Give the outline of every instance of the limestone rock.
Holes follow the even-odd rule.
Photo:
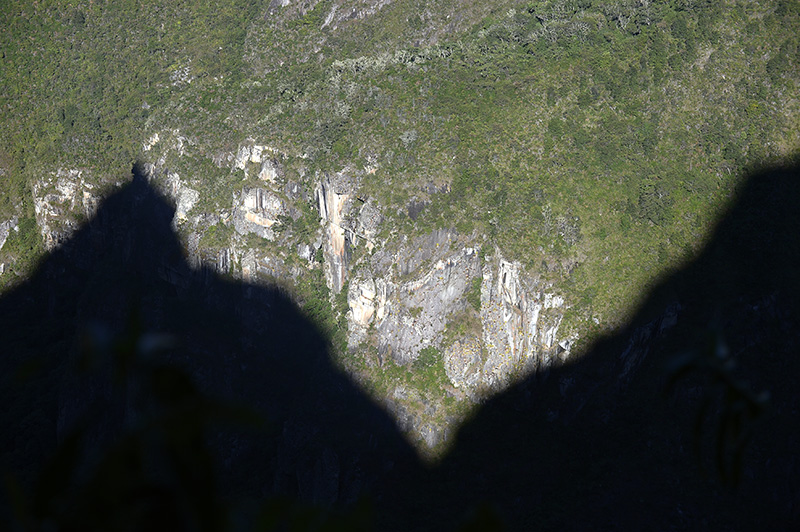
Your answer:
[[[160,136],[158,132],[156,132],[144,143],[142,147],[143,151],[150,151],[160,140]]]
[[[379,323],[383,321],[386,312],[387,296],[390,291],[385,280],[380,278],[376,279],[369,278],[365,279],[356,278],[350,282],[348,294],[348,328],[350,345],[357,345],[366,337],[368,327],[375,322]]]
[[[314,261],[314,252],[313,247],[305,243],[301,243],[296,245],[296,251],[298,256],[303,259],[310,263]]]
[[[356,345],[366,337],[368,327],[374,327],[380,352],[391,356],[397,363],[407,364],[416,359],[421,349],[440,345],[449,316],[465,308],[465,294],[473,278],[480,275],[478,255],[474,248],[463,248],[453,253],[450,245],[454,235],[445,231],[415,239],[391,254],[387,251],[376,253],[371,262],[372,276],[359,275],[351,283],[348,295],[348,329],[351,345]],[[399,265],[400,272],[407,271],[411,278],[402,281],[393,277],[387,263]]]
[[[271,191],[263,188],[243,188],[240,197],[238,204],[234,206],[233,221],[235,230],[242,235],[252,233],[269,240],[273,240],[275,235],[272,229],[275,224],[280,223],[278,217],[288,212],[281,198]]]
[[[307,201],[309,198],[302,184],[302,183],[291,181],[285,184],[284,193],[289,199],[294,200],[300,200]]]
[[[457,388],[474,389],[478,387],[481,382],[482,359],[481,352],[481,343],[479,339],[475,337],[468,337],[456,341],[444,351],[444,365],[447,376],[451,383]]]
[[[248,175],[248,171],[253,167],[249,165],[260,165],[258,173],[258,178],[265,181],[274,183],[278,177],[282,175],[280,164],[278,159],[280,154],[277,150],[269,146],[256,144],[239,146],[233,161],[233,165],[234,169],[243,170],[246,178]]]
[[[257,262],[254,250],[247,250],[243,255],[241,260],[242,272],[242,279],[247,282],[252,282],[256,279],[257,271]]]
[[[417,358],[420,350],[432,345],[440,345],[447,322],[447,317],[466,307],[465,294],[470,282],[478,273],[478,257],[474,250],[464,249],[459,253],[437,261],[419,277],[398,285],[393,298],[387,305],[385,320],[375,326],[379,334],[379,347],[384,351],[390,351],[394,359],[401,364],[407,364]]]
[[[17,230],[18,218],[15,216],[9,220],[0,223],[0,249],[1,251],[11,231]]]
[[[261,168],[258,175],[259,179],[271,182],[275,182],[279,175],[279,166],[277,161],[272,159],[264,159],[261,164]]]
[[[334,175],[325,177],[316,188],[316,196],[320,216],[325,227],[325,236],[323,248],[325,260],[324,268],[328,285],[335,295],[340,292],[346,280],[350,256],[350,242],[353,238],[352,231],[348,231],[345,219],[345,213],[349,210],[357,185],[356,179],[346,169]]]
[[[186,221],[189,212],[199,200],[200,196],[199,192],[185,185],[181,180],[179,175],[175,173],[168,173],[167,178],[167,189],[170,195],[176,201],[175,218],[176,222]]]
[[[93,191],[94,185],[86,180],[83,175],[83,170],[75,169],[66,170],[60,169],[56,173],[41,180],[33,185],[33,195],[35,216],[47,251],[52,250],[68,238],[80,225],[80,217],[87,217],[92,215],[97,206],[97,201]]]
[[[552,358],[560,348],[557,344],[558,329],[563,318],[561,309],[564,305],[563,297],[547,292],[535,282],[522,276],[519,263],[506,261],[499,254],[483,267],[483,281],[481,293],[481,316],[484,343],[487,355],[483,370],[482,384],[492,390],[499,390],[509,384],[512,378],[526,374],[537,368],[546,368],[551,364]]]
[[[366,201],[360,209],[355,226],[355,233],[366,240],[368,248],[371,252],[374,246],[374,241],[379,229],[380,224],[383,218],[379,208],[373,201]]]

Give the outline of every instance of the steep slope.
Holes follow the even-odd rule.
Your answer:
[[[331,338],[341,364],[390,408],[421,447],[440,451],[456,423],[483,398],[533,370],[549,368],[580,354],[593,338],[623,326],[643,294],[664,274],[694,258],[748,166],[790,160],[798,148],[798,40],[800,21],[796,2],[555,0],[537,3],[434,1],[239,1],[222,4],[207,2],[11,2],[2,14],[2,120],[9,133],[0,140],[2,183],[0,269],[4,285],[20,280],[43,250],[55,248],[92,215],[98,201],[120,185],[134,160],[145,160],[150,181],[176,201],[175,225],[191,263],[254,282],[278,284],[300,302]]]

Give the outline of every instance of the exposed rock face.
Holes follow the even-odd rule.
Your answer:
[[[289,156],[273,147],[249,141],[232,152],[218,152],[210,156],[213,163],[222,169],[226,167],[233,173],[241,169],[245,175],[256,175],[265,182],[260,186],[244,186],[240,192],[232,194],[230,209],[221,208],[212,213],[197,211],[197,205],[202,198],[202,192],[189,187],[178,175],[167,169],[167,155],[183,157],[185,150],[194,150],[197,145],[174,130],[154,134],[146,144],[153,153],[156,162],[144,164],[143,172],[150,183],[175,200],[174,230],[182,223],[180,230],[185,236],[189,262],[196,268],[204,267],[222,274],[231,275],[254,283],[264,278],[297,281],[306,269],[314,267],[316,250],[322,245],[321,235],[295,235],[289,225],[281,225],[289,219],[297,220],[305,214],[297,205],[310,199],[303,182],[285,179],[283,163]],[[247,240],[240,237],[254,235],[274,243],[251,249]],[[297,264],[291,256],[295,250],[298,257],[307,261],[306,267]],[[203,186],[199,181],[192,181],[199,187]]]
[[[187,220],[189,212],[199,200],[200,196],[199,192],[185,185],[181,180],[179,175],[175,173],[169,173],[167,176],[167,183],[168,191],[176,203],[175,217],[177,222]]]
[[[186,185],[178,174],[168,171],[163,156],[144,168],[145,177],[175,200],[174,224],[186,237],[190,264],[254,282],[267,278],[298,283],[312,269],[320,269],[320,250],[325,281],[333,294],[347,291],[348,348],[357,349],[364,343],[377,348],[380,365],[389,359],[413,372],[436,368],[436,378],[450,381],[443,389],[424,392],[407,387],[391,400],[400,428],[431,449],[447,439],[447,424],[458,421],[443,407],[442,394],[474,400],[507,386],[515,377],[549,365],[555,355],[569,351],[570,339],[558,336],[565,302],[536,279],[525,277],[519,264],[504,260],[497,251],[489,261],[482,258],[476,236],[459,235],[452,229],[439,229],[417,236],[378,237],[383,221],[381,206],[359,194],[361,171],[348,167],[334,174],[317,175],[312,197],[301,156],[294,160],[270,147],[252,143],[218,156],[218,164],[261,178],[261,186],[245,186],[233,196],[231,208],[207,214],[196,210],[202,193]],[[62,172],[37,185],[36,218],[50,249],[72,230],[75,212],[89,215],[98,203],[79,171]],[[148,141],[151,154],[167,149],[179,154],[195,145],[167,132]],[[310,215],[303,203],[314,199],[321,223],[315,228],[314,215],[297,223],[284,223]],[[425,348],[438,349],[427,353],[437,365],[413,365]],[[255,235],[271,242],[252,247],[247,235]],[[321,458],[320,467],[336,467],[331,456]],[[331,492],[331,487],[308,488],[312,491]],[[3,224],[0,234],[4,241],[8,231]],[[168,272],[171,282],[180,283],[179,278]],[[283,171],[298,172],[288,179]]]
[[[476,248],[463,247],[458,251],[457,235],[447,231],[435,231],[403,245],[395,252],[381,250],[374,255],[369,270],[376,273],[367,277],[362,269],[351,281],[348,293],[349,345],[356,346],[373,334],[381,354],[392,358],[398,364],[407,365],[415,360],[422,349],[432,346],[442,349],[445,371],[450,382],[470,396],[499,390],[508,385],[513,378],[550,365],[555,355],[569,352],[570,341],[564,338],[558,344],[558,330],[563,318],[564,298],[544,291],[547,287],[522,276],[520,264],[506,261],[498,254],[482,266]],[[451,345],[444,345],[444,333],[455,316],[473,316],[477,325],[452,341]],[[476,277],[481,279],[481,306],[479,317],[467,302],[466,295]]]
[[[396,263],[397,273],[402,276],[407,276],[423,265],[437,258],[442,258],[452,246],[458,245],[455,241],[456,235],[451,231],[443,229],[433,231],[428,234],[414,239],[411,243],[404,246],[396,254],[382,253],[375,258],[381,269],[388,269]]]
[[[67,170],[60,169],[54,174],[33,185],[34,209],[38,226],[42,235],[45,247],[48,251],[55,248],[69,237],[80,225],[80,221],[74,214],[79,213],[86,217],[91,217],[97,207],[98,200],[93,193],[94,185],[84,180],[82,170],[73,169]]]
[[[280,223],[278,219],[279,215],[286,215],[288,211],[285,207],[281,198],[269,190],[262,188],[244,188],[241,193],[239,204],[234,207],[233,221],[235,230],[240,234],[254,233],[263,238],[273,240],[275,235],[272,229],[275,224]]]
[[[155,132],[142,146],[143,151],[150,151],[160,140],[160,136],[158,132]]]
[[[387,293],[387,284],[385,280],[380,278],[376,279],[370,278],[364,279],[354,278],[349,285],[348,297],[349,315],[348,314],[349,331],[351,335],[350,343],[356,345],[366,337],[367,328],[374,322],[381,323],[386,315]]]
[[[399,364],[406,364],[416,359],[420,350],[430,346],[440,345],[448,316],[464,308],[466,304],[465,294],[471,279],[479,273],[477,252],[471,248],[465,248],[461,252],[436,261],[427,271],[422,271],[422,275],[410,281],[396,285],[388,302],[384,320],[375,325],[380,336],[379,349],[390,354]]]
[[[257,261],[253,250],[249,250],[244,253],[241,260],[242,270],[242,279],[248,282],[254,281],[257,273]]]
[[[278,153],[273,147],[255,144],[240,146],[236,154],[234,161],[234,168],[239,169],[244,171],[246,178],[251,170],[251,164],[256,165],[261,165],[258,169],[258,175],[259,179],[269,182],[275,182],[278,177],[282,174],[278,157]]]
[[[277,161],[270,159],[265,159],[262,163],[261,168],[259,172],[259,179],[271,182],[275,182],[277,177],[279,176],[279,167]]]
[[[444,352],[444,364],[447,377],[456,388],[463,388],[469,390],[478,388],[481,383],[481,378],[483,359],[481,351],[482,345],[478,337],[466,337],[461,340],[457,340]]]
[[[481,320],[483,328],[483,339],[487,357],[482,369],[481,384],[493,390],[498,390],[507,385],[510,378],[516,374],[527,373],[539,367],[547,367],[558,349],[556,338],[563,316],[560,310],[565,303],[562,297],[546,293],[534,283],[520,276],[520,264],[508,262],[498,256],[484,266],[481,294]]]
[[[329,288],[335,293],[339,293],[344,285],[346,280],[350,254],[351,241],[353,237],[352,232],[348,230],[344,215],[349,211],[354,195],[356,182],[347,169],[341,172],[323,179],[316,191],[317,202],[320,216],[325,227],[325,235],[323,249],[325,261],[325,273]]]
[[[374,255],[370,269],[374,272],[382,272],[383,276],[358,277],[351,282],[348,294],[350,343],[356,345],[365,338],[370,326],[375,328],[380,353],[391,356],[398,364],[407,364],[416,359],[421,349],[440,345],[449,315],[464,308],[466,302],[464,297],[471,280],[480,273],[477,251],[473,248],[464,248],[454,253],[450,248],[455,236],[447,231],[438,231],[423,237],[417,238],[394,252],[381,251]],[[394,263],[401,278],[411,276],[408,280],[398,280],[391,272]]]
[[[18,222],[18,218],[16,216],[8,220],[0,223],[0,250],[2,249],[11,231],[16,230]]]
[[[506,261],[499,254],[481,267],[477,248],[463,247],[458,251],[457,235],[441,229],[415,239],[393,252],[382,250],[375,254],[369,268],[373,275],[367,276],[363,270],[351,281],[348,296],[349,311],[348,320],[350,346],[365,341],[373,328],[380,354],[390,356],[399,364],[406,365],[415,360],[421,349],[431,346],[441,348],[448,322],[458,315],[474,315],[465,298],[474,278],[481,278],[481,306],[478,329],[464,334],[444,349],[444,364],[448,378],[455,387],[463,389],[471,395],[478,391],[498,390],[507,385],[513,377],[549,365],[556,354],[569,351],[570,341],[565,339],[558,344],[558,330],[563,318],[564,298],[544,291],[546,287],[522,276],[520,264]]]
[[[381,222],[383,218],[377,205],[371,201],[367,201],[362,206],[355,223],[354,234],[355,236],[354,243],[358,245],[358,238],[365,239],[367,250],[372,251],[376,243],[374,241],[378,231]]]

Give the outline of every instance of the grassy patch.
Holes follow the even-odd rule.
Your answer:
[[[230,239],[234,232],[233,228],[222,223],[218,223],[206,229],[200,241],[201,246],[208,249],[221,249],[230,245]]]

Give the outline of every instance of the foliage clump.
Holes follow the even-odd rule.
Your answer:
[[[475,310],[475,311],[480,312],[481,308],[481,289],[483,280],[482,277],[475,277],[471,282],[470,287],[467,293],[466,298],[469,303]]]

